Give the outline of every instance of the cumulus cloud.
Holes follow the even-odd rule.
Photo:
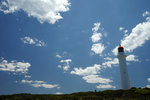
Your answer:
[[[102,33],[98,33],[98,31],[100,28],[101,23],[99,22],[95,23],[94,22],[94,27],[92,28],[93,34],[91,37],[93,43],[96,42],[98,42],[100,39],[101,41]]]
[[[132,31],[129,36],[125,37],[121,42],[122,46],[125,46],[123,47],[127,49],[124,49],[129,52],[131,52],[132,51],[138,47],[142,46],[146,41],[150,39],[150,22],[142,22],[144,23],[139,23],[136,27],[132,29]]]
[[[93,32],[96,33],[97,33],[97,32],[100,28],[101,23],[99,22],[95,23],[94,22],[94,27],[92,29]]]
[[[125,49],[126,52],[131,52],[135,49],[142,46],[147,40],[150,40],[150,21],[145,21],[147,22],[143,22],[138,24],[133,28],[131,33],[127,36],[125,37],[121,40],[121,44]],[[116,55],[117,55],[117,47],[113,49],[112,52]]]
[[[146,17],[146,20],[149,21],[150,21],[150,12],[149,11],[146,11],[143,13],[143,17]]]
[[[36,88],[40,87],[47,88],[53,88],[58,87],[58,84],[52,84],[54,85],[50,84],[45,83],[47,82],[41,81],[39,81],[35,80],[37,81],[29,80],[22,80],[21,83],[26,83]]]
[[[82,79],[86,81],[88,83],[93,83],[106,84],[110,84],[108,83],[113,82],[111,79],[107,78],[103,78],[96,74],[100,73],[101,67],[101,65],[95,64],[92,66],[86,67],[85,69],[81,68],[75,68],[69,73],[77,75],[82,76]]]
[[[20,62],[13,60],[9,62],[3,58],[0,60],[0,70],[3,71],[7,71],[15,73],[23,73],[21,74],[27,73],[30,66],[31,66],[30,63],[26,62]]]
[[[106,57],[103,59],[108,60],[112,60],[112,58],[110,57]]]
[[[119,31],[122,31],[124,33],[124,37],[128,36],[128,30],[123,27],[121,27],[120,26]]]
[[[120,31],[124,30],[124,27],[120,27],[119,29]]]
[[[128,61],[137,61],[135,62],[139,61],[137,58],[137,56],[133,55],[128,55],[126,59]]]
[[[96,44],[94,44],[92,45],[91,50],[92,51],[96,54],[98,54],[102,55],[102,53],[105,49],[104,43],[103,45],[100,41],[102,37],[102,33],[99,33],[98,31],[100,28],[101,23],[99,22],[95,23],[94,22],[94,27],[92,29],[93,33],[91,37],[92,42]],[[95,43],[95,42],[99,42],[100,43]]]
[[[102,34],[100,33],[96,33],[91,36],[92,42],[99,42],[97,41],[101,40]]]
[[[83,76],[87,75],[91,75],[99,73],[99,71],[101,68],[101,66],[97,64],[94,64],[94,66],[90,66],[85,68],[86,69],[78,68],[74,68],[73,72],[72,70],[71,73],[72,74],[74,74]]]
[[[149,11],[145,11],[142,15],[144,16],[142,17],[150,16],[150,12]]]
[[[105,84],[107,85],[99,85],[95,87],[98,88],[103,88],[101,89],[106,88],[104,89],[109,88],[116,88],[116,87],[109,84]]]
[[[128,31],[129,30],[124,30],[125,35]]]
[[[150,84],[150,78],[149,78],[147,80]],[[145,86],[148,88],[150,88],[150,85]]]
[[[88,83],[96,83],[103,84],[105,85],[111,83],[109,82],[114,82],[108,78],[103,78],[96,74],[100,73],[99,72],[101,68],[102,70],[101,65],[95,64],[93,65],[95,66],[91,66],[84,68],[86,69],[80,68],[75,68],[69,73],[77,75],[82,76],[82,79],[86,81]],[[102,54],[106,47],[104,45],[101,40],[102,40],[103,35],[101,34],[103,33],[98,32],[98,30],[102,31],[105,29],[100,27],[101,23],[99,22],[96,23],[94,23],[94,27],[92,29],[92,33],[93,31],[91,38],[91,39],[93,43],[91,48],[91,52],[92,50],[94,54],[100,54],[98,55],[102,56]],[[104,36],[105,37],[107,37],[107,33],[105,31]],[[109,57],[108,59],[110,59]]]
[[[58,54],[56,54],[57,59],[58,58],[62,58],[62,56]]]
[[[37,39],[38,38],[32,38],[27,36],[23,38],[21,38],[21,39],[23,43],[37,46],[42,47],[42,46],[46,46],[45,42],[42,41]]]
[[[62,68],[64,71],[65,72],[69,70],[71,65],[72,59],[71,59],[67,57],[71,55],[69,54],[65,51],[61,54],[63,55],[58,54],[57,52],[56,57],[57,59],[58,57],[59,63],[57,67],[60,68]]]
[[[61,92],[56,92],[57,95],[65,94]]]
[[[92,51],[96,54],[100,54],[100,56],[105,49],[104,45],[100,43],[95,43],[97,44],[93,44],[91,50]]]
[[[99,22],[95,23],[94,22],[94,27],[92,28],[93,34],[91,37],[93,43],[94,42],[99,42],[97,41],[101,40],[102,34],[100,33],[98,33],[98,31],[100,28],[101,23]]]
[[[107,60],[102,63],[102,64],[104,68],[108,67],[112,67],[112,65],[116,65],[119,64],[118,58],[113,58],[107,57],[103,59]],[[126,59],[128,61],[133,61],[138,62],[139,60],[138,61],[137,56],[130,54],[132,55],[128,55]]]
[[[149,81],[147,82],[150,82],[150,78],[146,79]]]
[[[31,78],[31,76],[27,75],[23,76],[26,78]]]
[[[150,88],[150,85],[145,86],[148,88]]]
[[[114,59],[110,58],[108,59],[106,59],[108,60],[104,62],[101,64],[105,67],[112,67],[112,65],[120,64],[119,63],[117,58],[112,58]]]
[[[68,71],[70,67],[70,63],[73,61],[70,59],[64,59],[66,60],[61,60],[60,62],[65,64],[61,66],[60,64],[58,67],[58,68],[62,68],[61,67],[65,70],[63,71]]]
[[[62,68],[62,66],[60,65],[56,66],[59,68]]]
[[[111,82],[112,82],[112,80],[105,78],[103,78],[97,75],[89,75],[81,77],[85,80],[86,80],[87,83],[100,83],[107,84]]]
[[[64,18],[60,15],[61,12],[65,12],[69,11],[69,8],[70,4],[68,0],[2,0],[0,7],[0,11],[4,12],[5,14],[12,13],[19,11],[21,11],[21,10],[25,12],[30,16],[37,18],[37,19],[40,23],[47,22],[53,24],[60,19]]]
[[[148,21],[150,21],[150,16],[145,19]]]

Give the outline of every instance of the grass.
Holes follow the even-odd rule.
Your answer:
[[[107,90],[96,92],[88,91],[90,92],[81,92],[69,94],[58,95],[50,94],[45,94],[47,95],[42,94],[38,95],[40,94],[26,94],[28,93],[21,94],[5,95],[0,95],[0,100],[150,100],[150,89],[148,88],[132,88],[128,90]]]

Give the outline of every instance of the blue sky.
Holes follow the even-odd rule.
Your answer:
[[[50,94],[70,93],[84,91],[92,91],[95,89],[99,91],[109,89],[120,89],[120,75],[118,61],[116,57],[118,44],[120,44],[124,47],[127,58],[127,63],[130,80],[132,87],[150,87],[150,52],[149,54],[150,46],[150,13],[149,0],[83,0],[35,0],[37,1],[29,0],[22,0],[18,2],[17,0],[1,0],[0,3],[0,84],[0,94],[28,93],[41,94]]]

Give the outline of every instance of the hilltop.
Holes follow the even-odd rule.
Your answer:
[[[81,92],[69,94],[56,95],[52,94],[25,94],[27,93],[21,94],[5,95],[0,95],[0,100],[150,100],[150,88],[132,88],[128,90],[107,90],[96,92],[88,91],[90,92]]]

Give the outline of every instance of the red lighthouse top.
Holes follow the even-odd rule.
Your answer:
[[[118,52],[124,52],[124,48],[120,45],[118,48]]]
[[[118,48],[119,49],[120,48],[124,48],[120,45]]]

